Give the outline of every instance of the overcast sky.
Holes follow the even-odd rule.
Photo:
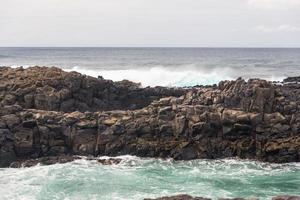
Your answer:
[[[139,46],[193,47],[300,47],[300,0],[1,0],[0,13],[0,46],[129,46]]]

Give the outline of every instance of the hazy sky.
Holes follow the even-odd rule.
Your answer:
[[[260,46],[273,47],[300,47],[300,0],[1,0],[0,13],[0,46],[175,46],[208,47]]]

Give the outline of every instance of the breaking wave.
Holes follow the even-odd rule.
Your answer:
[[[298,76],[300,73],[300,56],[299,58],[300,49],[266,49],[258,48],[254,49],[250,48],[148,48],[4,48],[0,49],[0,55],[9,57],[0,57],[0,66],[20,65],[31,66],[37,65],[40,66],[53,66],[60,67],[69,71],[74,70],[92,76],[102,76],[107,79],[118,81],[126,79],[136,82],[141,82],[143,86],[188,86],[217,84],[221,80],[229,80],[241,77],[245,79],[254,78],[260,78],[275,81],[279,81],[289,76]]]
[[[65,69],[68,71],[76,71],[88,75],[97,77],[99,75],[103,76],[106,79],[110,79],[114,81],[120,81],[126,79],[134,82],[138,82],[142,84],[142,86],[175,86],[177,87],[201,85],[209,85],[216,84],[222,80],[229,80],[235,78],[227,75],[230,69],[218,69],[210,70],[206,72],[203,70],[197,70],[190,68],[185,69],[185,70],[160,67],[156,67],[140,69],[109,70],[94,70],[86,69],[79,67],[74,67],[70,69]]]
[[[205,68],[197,68],[186,66],[188,67],[180,68],[181,69],[175,68],[173,69],[169,67],[161,67],[141,68],[143,69],[136,68],[120,70],[116,70],[88,69],[80,67],[67,68],[66,71],[76,71],[88,75],[96,77],[100,75],[107,79],[115,81],[120,81],[126,79],[135,82],[141,83],[143,87],[150,86],[158,86],[181,87],[186,87],[200,85],[210,85],[217,84],[223,80],[233,80],[241,77],[245,79],[254,78],[261,78],[272,81],[282,81],[286,76],[278,75],[280,76],[268,74],[253,75],[250,73],[238,71],[238,72],[232,68],[225,67],[223,68],[216,68],[216,67],[209,69]]]
[[[234,80],[240,77],[244,78],[246,80],[250,78],[260,78],[271,81],[281,81],[288,76],[286,76],[261,72],[260,74],[252,74],[249,70],[249,73],[240,70],[238,71],[235,69],[227,67],[219,68],[215,67],[210,69],[205,68],[197,68],[188,66],[181,68],[173,68],[160,66],[148,68],[130,68],[110,70],[111,69],[93,69],[76,66],[71,68],[61,68],[67,72],[74,71],[87,75],[94,77],[102,76],[103,78],[108,79],[115,81],[129,80],[137,83],[141,83],[143,87],[152,86],[181,87],[189,87],[199,85],[210,85],[217,84],[221,81],[226,80]],[[11,65],[10,67],[16,68],[21,66],[17,65]],[[25,68],[32,67],[29,65],[24,65],[21,67]]]
[[[6,200],[19,200],[24,199],[28,200],[39,199],[79,199],[83,200],[88,199],[117,200],[140,200],[146,198],[153,198],[162,196],[186,193],[194,196],[211,197],[214,199],[221,197],[238,197],[268,199],[273,196],[286,194],[295,195],[299,195],[300,181],[300,167],[299,163],[280,164],[272,164],[248,160],[227,159],[213,160],[175,161],[171,159],[166,160],[149,158],[141,158],[133,156],[120,156],[122,160],[120,164],[108,165],[102,165],[97,162],[84,159],[64,164],[58,164],[47,166],[36,166],[29,168],[24,168],[16,169],[10,168],[0,169],[0,189],[1,199]]]

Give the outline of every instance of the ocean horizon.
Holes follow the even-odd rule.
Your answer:
[[[125,79],[136,82],[140,82],[144,87],[149,86],[170,86],[185,87],[199,85],[207,85],[216,84],[220,81],[225,80],[232,80],[241,77],[245,79],[254,78],[259,78],[274,81],[280,81],[285,78],[291,76],[300,75],[300,48],[197,48],[149,47],[145,48],[127,47],[58,47],[0,47],[0,66],[23,66],[25,67],[38,65],[41,66],[54,66],[59,67],[67,71],[77,71],[84,74],[96,77],[99,76],[115,81],[119,81]]]

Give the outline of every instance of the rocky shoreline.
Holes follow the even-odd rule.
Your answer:
[[[28,69],[1,67],[0,75],[0,167],[9,167],[11,163],[29,159],[40,159],[44,157],[71,156],[115,156],[129,154],[144,157],[157,157],[166,158],[170,157],[179,160],[186,160],[202,158],[212,159],[230,157],[253,159],[270,162],[300,162],[300,86],[297,82],[276,84],[264,80],[252,79],[247,81],[240,79],[233,81],[223,81],[214,86],[187,88],[177,88],[151,87],[143,88],[138,84],[129,81],[113,82],[100,77],[94,78],[74,72],[65,72],[58,68],[32,67]],[[292,77],[288,80],[298,80]]]

